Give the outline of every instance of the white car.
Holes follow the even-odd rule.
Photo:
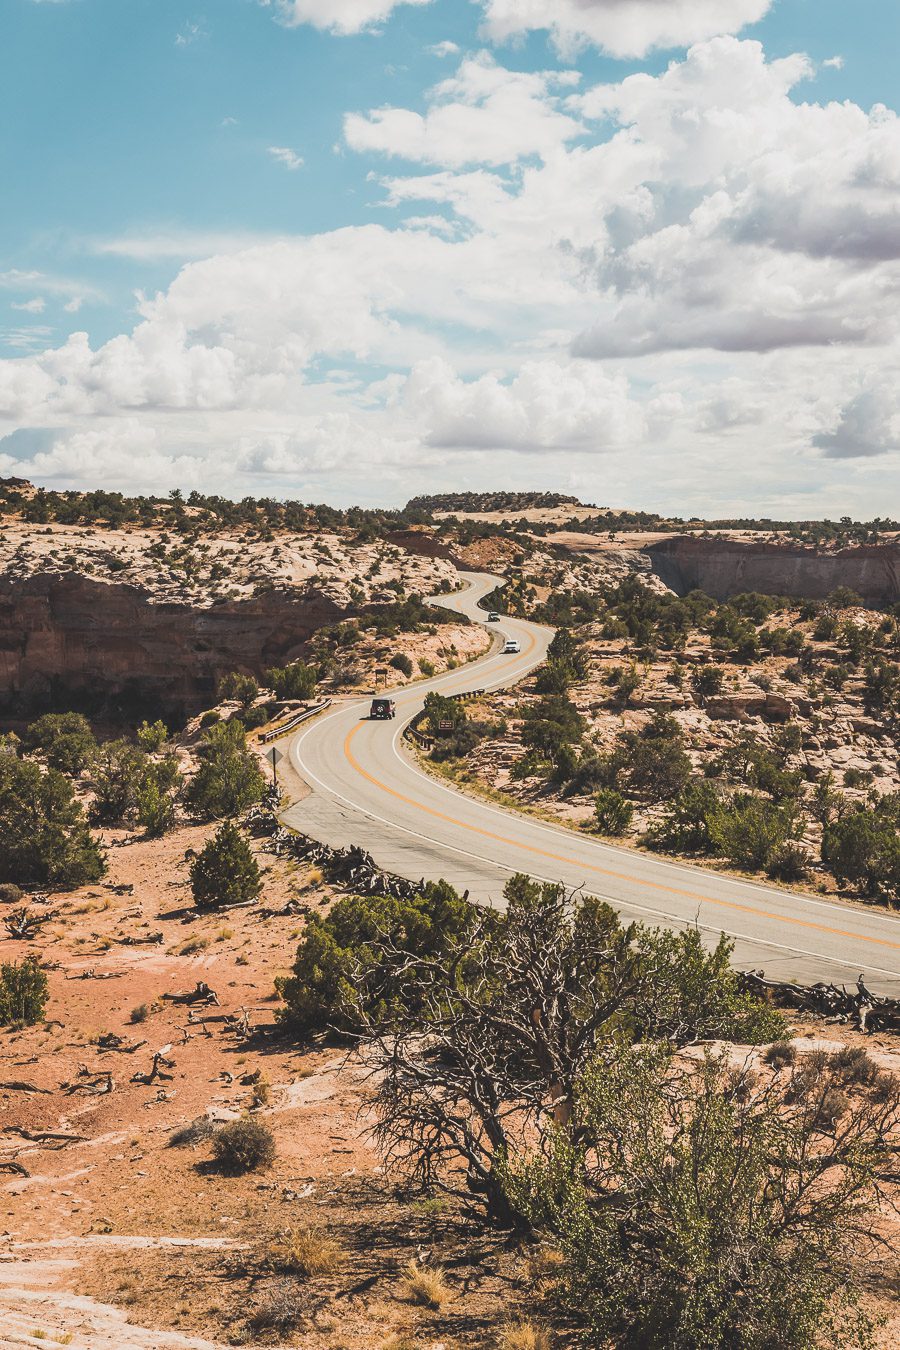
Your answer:
[[[510,638],[506,640],[503,649],[503,653],[506,654],[521,653],[521,644],[515,639]]]

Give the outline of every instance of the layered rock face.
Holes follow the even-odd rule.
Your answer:
[[[262,595],[199,608],[186,604],[154,602],[146,591],[133,586],[104,583],[75,573],[61,576],[39,574],[20,581],[0,577],[0,699],[8,703],[37,701],[54,690],[86,691],[114,695],[132,688],[165,702],[199,705],[213,693],[217,678],[234,669],[260,676],[266,668],[284,661],[321,626],[338,621],[346,612],[333,600],[311,589],[302,593],[273,590]]]
[[[868,604],[883,605],[900,602],[900,548],[896,544],[872,545],[829,551],[798,545],[718,539],[703,539],[681,536],[650,545],[645,550],[654,572],[663,583],[681,595],[698,588],[719,601],[740,593],[754,592],[822,600],[839,587],[850,587]]]

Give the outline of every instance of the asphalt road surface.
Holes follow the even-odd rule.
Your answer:
[[[516,871],[586,890],[611,902],[625,919],[676,927],[696,925],[714,942],[723,931],[735,940],[734,962],[743,968],[763,969],[772,978],[853,984],[861,972],[870,988],[885,995],[900,996],[900,919],[874,907],[831,901],[617,847],[465,795],[419,769],[401,733],[432,689],[446,694],[513,685],[543,660],[553,630],[521,620],[501,616],[492,650],[474,663],[396,692],[397,716],[394,721],[369,721],[369,698],[345,702],[312,722],[289,741],[292,764],[313,791],[283,813],[286,824],[333,846],[362,845],[385,870],[416,880],[444,878],[481,903],[502,904],[502,885]],[[483,623],[487,617],[476,601],[495,587],[497,577],[466,573],[467,589],[437,602]],[[519,639],[521,654],[504,655],[500,649],[507,636]]]

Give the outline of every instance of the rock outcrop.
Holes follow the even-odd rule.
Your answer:
[[[304,591],[273,590],[251,598],[221,602],[202,609],[188,604],[154,602],[148,592],[131,585],[109,584],[74,573],[61,576],[38,574],[19,581],[0,577],[0,699],[9,704],[35,704],[51,693],[74,691],[114,696],[131,690],[166,704],[179,703],[191,708],[209,700],[218,677],[234,669],[260,676],[264,670],[289,658],[320,626],[338,621],[346,612],[331,599],[310,588]]]
[[[849,587],[868,604],[882,605],[900,602],[900,548],[896,543],[858,546],[830,551],[797,544],[679,536],[647,546],[645,552],[655,573],[666,586],[683,595],[696,588],[721,601],[739,593],[754,592],[822,600],[839,587]]]

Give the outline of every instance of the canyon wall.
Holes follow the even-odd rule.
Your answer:
[[[50,694],[65,691],[116,696],[130,690],[160,702],[195,707],[209,703],[218,677],[234,669],[260,676],[265,669],[284,661],[321,626],[339,621],[347,611],[312,587],[303,591],[275,590],[250,598],[220,602],[208,607],[152,601],[148,592],[134,586],[105,583],[74,573],[61,575],[39,574],[15,581],[0,577],[0,700],[8,704],[38,704]]]
[[[839,587],[849,587],[867,603],[878,606],[900,602],[900,548],[897,544],[867,545],[828,551],[791,543],[743,542],[736,540],[679,536],[653,544],[644,549],[654,572],[664,584],[681,595],[697,588],[720,601],[739,593],[754,592],[822,600]]]

